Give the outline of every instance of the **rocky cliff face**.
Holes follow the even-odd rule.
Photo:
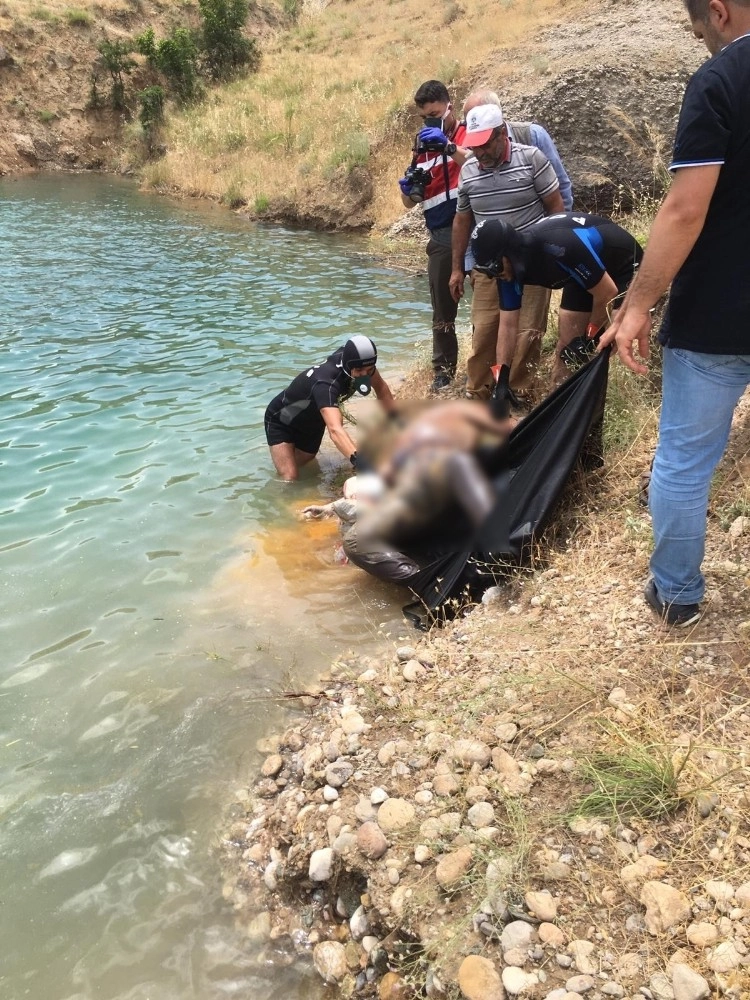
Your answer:
[[[503,69],[518,54],[501,51],[469,81],[469,89],[491,85],[506,102],[506,113],[511,119],[532,120],[543,124],[554,138],[574,185],[577,207],[608,212],[615,204],[627,210],[635,195],[662,193],[680,106],[687,80],[708,54],[692,35],[682,3],[674,0],[652,5],[639,0],[613,0],[596,6],[596,12],[563,25],[530,42],[529,65],[508,75]]]

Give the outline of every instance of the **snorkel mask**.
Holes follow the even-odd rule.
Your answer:
[[[363,335],[355,335],[344,344],[342,351],[342,365],[344,370],[354,383],[354,391],[363,396],[370,395],[372,374],[353,375],[353,370],[357,369],[374,367],[377,362],[377,347],[371,339]]]
[[[352,376],[354,384],[355,390],[357,393],[363,396],[367,396],[371,391],[371,383],[372,375],[361,375],[356,377]]]

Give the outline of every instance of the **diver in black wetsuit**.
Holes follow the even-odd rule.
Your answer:
[[[520,233],[503,221],[488,220],[479,224],[472,233],[471,248],[475,256],[477,270],[497,279],[501,311],[497,350],[497,365],[509,367],[512,361],[518,333],[518,318],[523,296],[523,284],[563,289],[558,326],[558,339],[552,376],[554,385],[562,381],[570,374],[560,353],[576,338],[595,335],[607,322],[607,307],[613,298],[626,290],[643,255],[642,248],[631,234],[604,216],[570,212],[546,217]]]
[[[392,412],[395,406],[393,395],[377,369],[377,349],[372,340],[364,335],[355,335],[320,365],[315,365],[300,373],[284,391],[280,393],[268,404],[264,421],[266,436],[274,466],[281,477],[286,481],[297,480],[299,468],[313,460],[319,450],[326,429],[337,449],[357,468],[357,454],[356,445],[345,429],[339,404],[356,393],[368,395],[371,387],[386,412]]]

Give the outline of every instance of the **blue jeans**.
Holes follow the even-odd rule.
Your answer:
[[[728,355],[706,354],[675,348],[665,348],[663,358],[663,393],[658,442],[649,488],[649,504],[652,516],[655,548],[649,564],[660,598],[667,603],[696,604],[704,597],[705,583],[700,569],[704,556],[708,499],[712,475],[724,452],[728,439],[734,410],[750,380],[750,355]]]

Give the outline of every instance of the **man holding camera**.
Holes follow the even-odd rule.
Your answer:
[[[430,238],[427,246],[429,286],[432,304],[433,372],[433,392],[446,388],[455,376],[458,350],[455,326],[458,302],[451,294],[449,285],[452,267],[451,236],[458,195],[458,179],[460,168],[471,153],[463,144],[466,127],[454,116],[447,87],[438,80],[429,80],[418,88],[414,100],[424,124],[416,138],[412,163],[399,183],[403,205],[410,208],[421,202]]]
[[[474,107],[467,116],[465,143],[476,154],[465,163],[460,172],[458,200],[452,235],[452,272],[450,280],[451,292],[457,303],[462,296],[465,276],[465,255],[474,225],[484,220],[499,219],[522,231],[544,217],[565,212],[559,181],[549,160],[537,147],[511,142],[501,108],[494,103]],[[482,293],[487,285],[497,301],[495,282],[483,275],[476,277],[472,307],[472,354],[467,363],[466,395],[472,398],[489,398],[494,382],[491,367],[496,361],[498,324],[480,326],[475,321],[476,312],[482,302]],[[545,331],[550,292],[546,289],[527,286],[524,309],[533,315],[532,322],[521,316],[522,328]]]

